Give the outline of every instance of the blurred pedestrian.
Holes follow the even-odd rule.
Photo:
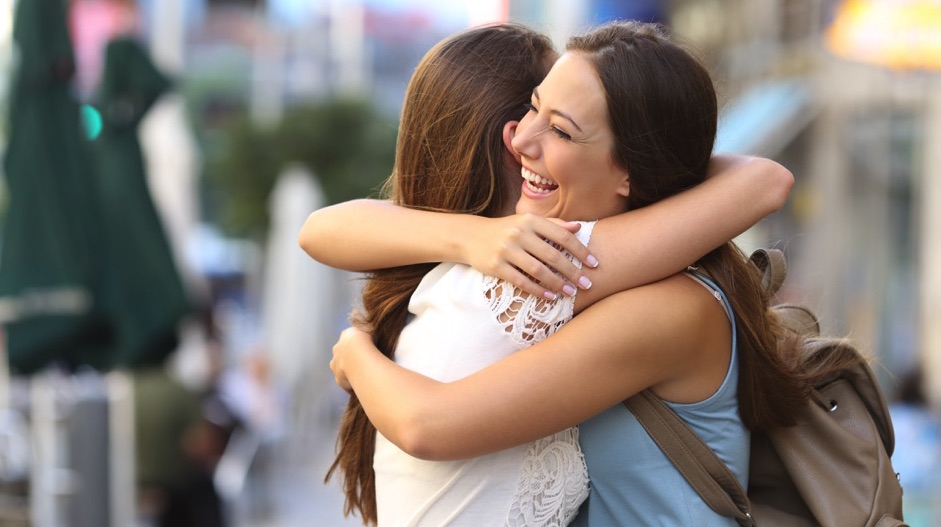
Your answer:
[[[204,308],[197,318],[190,320],[202,330],[205,359],[209,365],[207,378],[196,387],[187,386],[164,365],[137,368],[134,372],[136,459],[140,511],[157,527],[222,527],[226,525],[223,505],[214,483],[215,470],[239,421],[218,394],[216,386],[220,351],[217,332],[210,311]]]
[[[213,497],[212,480],[206,474],[212,467],[207,461],[207,453],[220,447],[203,415],[201,394],[192,391],[171,377],[163,366],[138,369],[134,374],[134,386],[136,441],[136,462],[139,496],[139,508],[144,516],[151,519],[156,527],[223,526],[218,500]]]

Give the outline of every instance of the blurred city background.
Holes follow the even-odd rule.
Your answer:
[[[0,318],[4,356],[0,370],[0,526],[156,526],[160,510],[179,515],[172,525],[285,527],[358,525],[356,518],[344,519],[338,483],[323,484],[346,395],[334,386],[328,367],[330,350],[357,295],[357,277],[315,264],[297,247],[296,234],[310,210],[346,199],[373,195],[392,167],[397,117],[408,78],[421,56],[440,38],[472,25],[511,19],[545,32],[562,48],[567,36],[614,17],[660,21],[701,51],[717,83],[722,113],[717,150],[771,157],[791,169],[797,182],[787,206],[738,239],[744,247],[775,246],[784,249],[791,265],[784,297],[817,309],[827,333],[847,335],[872,356],[891,406],[898,441],[894,461],[905,488],[906,518],[915,527],[941,525],[941,272],[941,75],[941,0],[190,0],[0,0],[0,223]]]

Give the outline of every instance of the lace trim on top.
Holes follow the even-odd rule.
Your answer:
[[[514,341],[520,348],[529,346],[552,334],[573,317],[574,298],[563,295],[553,301],[529,295],[512,284],[494,277],[484,276],[485,297],[489,308],[505,332],[510,333]]]
[[[560,295],[555,301],[530,295],[512,284],[492,276],[484,276],[483,287],[488,306],[498,322],[520,348],[531,345],[552,334],[573,317],[574,296]],[[578,235],[580,240],[587,244],[594,226],[593,222],[583,223]],[[562,253],[580,269],[583,264],[564,249]],[[560,250],[560,245],[549,243]]]
[[[577,427],[573,427],[548,437],[529,443],[513,500],[505,525],[509,527],[560,526],[568,525],[577,515],[579,507],[589,495],[587,466],[579,447]]]
[[[569,524],[577,514],[580,505],[588,497],[589,491],[587,466],[578,441],[578,429],[574,427],[529,443],[524,457],[513,500],[505,522],[507,527],[562,526]],[[551,335],[573,317],[574,298],[562,295],[554,301],[532,296],[509,283],[493,277],[485,276],[483,287],[489,308],[504,331],[510,334],[519,348],[527,347]],[[587,245],[594,223],[583,223],[578,238]],[[582,263],[565,251],[565,256],[580,268]]]

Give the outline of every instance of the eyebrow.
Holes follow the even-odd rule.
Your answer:
[[[553,109],[549,112],[552,114],[557,115],[569,121],[579,132],[584,132],[581,128],[575,121],[572,117],[565,113],[561,111]],[[540,100],[538,88],[534,88],[533,92],[533,96],[538,100]]]

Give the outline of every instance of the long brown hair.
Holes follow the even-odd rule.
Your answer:
[[[427,53],[416,68],[406,92],[398,134],[395,167],[383,190],[398,205],[429,210],[492,216],[501,215],[516,199],[521,180],[512,181],[506,174],[511,159],[504,148],[502,133],[505,123],[521,118],[533,88],[540,83],[557,56],[549,38],[517,24],[502,24],[469,29],[440,42]],[[351,396],[340,425],[337,456],[326,476],[327,481],[338,470],[342,471],[346,514],[359,513],[365,523],[376,524],[375,476],[372,466],[376,432],[355,395]],[[369,331],[377,347],[391,357],[406,319],[409,298],[433,263],[380,270],[370,273],[363,289],[361,310],[354,313],[353,323]]]
[[[606,92],[609,122],[615,138],[614,162],[627,171],[630,179],[629,209],[642,207],[693,186],[704,180],[714,145],[717,126],[717,102],[715,89],[708,71],[692,53],[670,37],[665,28],[659,25],[636,22],[612,22],[569,40],[566,50],[585,57],[592,63]],[[809,392],[809,384],[843,363],[819,364],[812,374],[798,368],[800,338],[783,328],[769,310],[770,299],[762,288],[757,270],[734,243],[729,242],[711,252],[697,263],[727,295],[736,319],[740,366],[738,396],[740,417],[749,429],[758,430],[793,424]],[[849,355],[840,360],[855,360]]]

